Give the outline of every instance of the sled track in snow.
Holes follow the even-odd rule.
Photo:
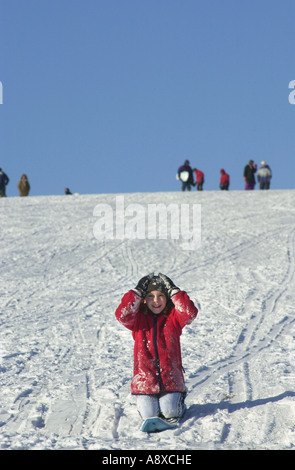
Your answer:
[[[275,291],[270,290],[267,298],[262,301],[260,311],[252,313],[250,319],[242,329],[231,355],[215,363],[211,364],[212,374],[206,370],[202,372],[194,379],[189,382],[189,387],[194,388],[205,382],[215,380],[219,376],[230,371],[235,367],[259,354],[260,352],[269,347],[270,342],[278,342],[280,337],[287,330],[294,325],[295,319],[293,316],[283,315],[277,315],[280,301],[283,296],[288,296],[288,292],[295,289],[295,266],[294,262],[295,230],[290,233],[287,251],[289,263],[288,264],[284,279]],[[250,299],[246,300],[246,304],[244,309],[247,310]]]
[[[276,350],[282,348],[282,339],[286,338],[295,328],[294,310],[290,304],[289,314],[282,308],[287,303],[286,299],[291,298],[295,289],[295,266],[294,262],[295,246],[295,229],[289,233],[286,251],[288,261],[283,278],[280,283],[275,289],[271,288],[263,300],[259,301],[260,309],[255,301],[255,290],[250,291],[243,308],[243,312],[252,311],[249,319],[242,328],[230,355],[203,367],[188,380],[188,387],[193,395],[195,390],[199,396],[205,393],[213,384],[222,379],[228,382],[228,392],[220,403],[204,405],[192,405],[190,414],[197,418],[203,414],[210,413],[214,410],[225,410],[229,413],[235,413],[236,411],[270,403],[275,403],[288,398],[292,399],[295,395],[292,387],[272,398],[266,395],[262,385],[253,380],[253,367],[262,367],[264,355],[269,353],[270,349]],[[263,416],[261,429],[256,431],[267,445],[271,434],[279,425],[278,419],[270,411],[266,411]],[[225,419],[220,437],[220,445],[225,446],[229,440],[240,439],[236,426],[232,426],[232,418]],[[286,349],[286,359],[288,359],[288,353]]]

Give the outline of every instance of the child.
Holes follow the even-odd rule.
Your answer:
[[[221,169],[220,172],[221,176],[220,177],[220,189],[223,190],[228,190],[230,182],[230,178],[228,174],[226,173],[224,169]]]
[[[181,417],[185,410],[184,400],[186,393],[182,366],[180,342],[180,336],[185,325],[189,324],[196,318],[198,310],[186,293],[175,286],[171,279],[163,274],[156,275],[152,273],[140,279],[135,289],[131,290],[124,295],[120,304],[115,313],[119,322],[132,331],[134,342],[134,373],[131,385],[132,394],[136,395],[139,411],[143,419],[158,416],[168,419]]]
[[[193,171],[194,172],[196,177],[196,181],[195,185],[197,186],[197,190],[200,191],[204,190],[203,189],[203,185],[205,181],[204,178],[204,174],[201,170],[194,168]]]

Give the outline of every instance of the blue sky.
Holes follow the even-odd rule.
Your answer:
[[[272,189],[293,189],[295,184],[295,143],[294,138],[295,106],[289,103],[289,84],[295,77],[294,32],[295,0],[0,0],[0,33],[1,55],[0,79],[3,89],[3,102],[0,106],[0,165],[10,178],[7,196],[18,196],[17,183],[22,173],[26,173],[32,186],[31,195],[63,195],[65,186],[80,194],[180,191],[180,185],[175,176],[178,168],[186,159],[205,173],[205,190],[218,190],[220,169],[224,168],[231,174],[231,190],[243,190],[243,168],[251,158],[259,165],[264,159],[273,169]]]

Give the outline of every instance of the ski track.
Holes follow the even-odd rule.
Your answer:
[[[1,221],[1,258],[2,288],[0,292],[0,375],[2,395],[0,407],[0,449],[11,449],[281,449],[293,448],[295,432],[295,342],[294,314],[295,266],[294,191],[271,191],[266,194],[256,191],[252,193],[236,192],[226,194],[215,192],[199,194],[164,193],[126,195],[127,203],[188,202],[200,203],[202,208],[202,246],[197,252],[182,251],[177,240],[95,240],[93,232],[95,204],[107,200],[114,207],[115,195],[100,195],[65,197],[44,197],[0,200]],[[151,271],[167,273],[201,307],[197,320],[185,329],[182,336],[183,359],[188,390],[187,411],[179,428],[154,435],[146,435],[139,431],[139,418],[134,397],[130,394],[133,360],[133,341],[130,333],[115,321],[114,312],[123,294],[134,285],[140,277]]]

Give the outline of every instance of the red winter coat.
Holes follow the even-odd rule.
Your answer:
[[[203,183],[205,182],[204,177],[204,173],[200,170],[195,170],[196,177],[196,181],[199,185],[199,183]]]
[[[220,170],[221,175],[220,180],[220,184],[229,186],[230,182],[230,178],[228,174],[222,169],[223,170]]]
[[[132,291],[128,291],[123,297],[121,303],[117,309],[115,314],[119,322],[132,331],[134,342],[134,373],[131,385],[131,390],[133,394],[156,394],[162,392],[185,392],[185,385],[182,367],[181,351],[180,344],[180,337],[184,326],[191,323],[197,315],[198,310],[188,296],[185,291],[180,291],[172,297],[173,305],[167,318],[163,313],[156,315],[149,311],[145,315],[143,306],[141,303],[141,298]]]

